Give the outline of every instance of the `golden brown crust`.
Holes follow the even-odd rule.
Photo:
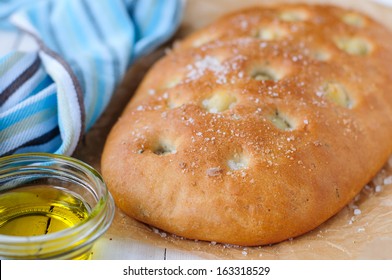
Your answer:
[[[151,225],[187,238],[245,245],[258,245],[278,242],[304,233],[316,227],[336,213],[349,202],[382,166],[392,151],[392,84],[392,35],[383,27],[364,15],[331,6],[281,5],[267,8],[257,7],[230,14],[185,39],[170,53],[153,66],[107,139],[102,160],[102,172],[118,206],[129,215]]]

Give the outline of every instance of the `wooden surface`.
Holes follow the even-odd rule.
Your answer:
[[[198,247],[178,246],[169,240],[160,237],[159,233],[151,233],[151,229],[146,226],[130,220],[118,210],[115,219],[110,229],[97,243],[94,248],[92,259],[193,259],[220,257],[220,252],[212,253],[212,257],[208,254],[204,254],[210,245]],[[132,96],[135,90],[146,72],[153,63],[164,54],[166,48],[173,44],[173,40],[160,49],[138,61],[130,68],[123,81],[119,86],[108,108],[96,124],[88,133],[73,155],[100,170],[100,158],[107,134],[120,115],[124,107]],[[188,0],[182,25],[175,38],[180,38],[185,36],[194,30],[208,24],[222,14],[239,8],[257,3],[283,2],[279,1],[247,0],[243,1],[216,0]],[[38,48],[33,40],[24,34],[0,31],[0,57],[11,50],[30,50]],[[387,25],[392,26],[392,21],[391,10],[370,2],[352,0],[348,1],[332,0],[328,3],[336,3],[356,9],[363,10],[369,14],[388,21]],[[236,252],[230,252],[227,258],[235,258],[246,255],[242,248]],[[381,0],[377,2],[389,3],[392,7],[392,0]],[[188,248],[198,248],[194,252]],[[327,2],[315,0],[313,2]],[[284,2],[296,2],[288,0]],[[386,244],[380,246],[385,248]]]

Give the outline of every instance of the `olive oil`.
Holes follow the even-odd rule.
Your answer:
[[[100,174],[92,167],[74,158],[54,154],[36,153],[30,153],[0,157],[0,259],[24,260],[31,259],[70,259],[91,259],[93,245],[106,231],[112,222],[115,211],[115,204]]]
[[[42,186],[29,186],[15,189],[4,193],[0,193],[0,234],[12,236],[35,236],[51,234],[74,226],[80,223],[89,216],[90,208],[75,194],[60,187],[40,185]]]

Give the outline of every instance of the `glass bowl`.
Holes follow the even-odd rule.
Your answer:
[[[90,259],[93,243],[107,230],[113,220],[115,209],[114,201],[101,176],[94,168],[74,158],[59,155],[42,153],[30,153],[28,154],[19,154],[0,158],[0,259]]]

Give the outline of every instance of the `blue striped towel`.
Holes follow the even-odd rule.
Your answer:
[[[37,1],[25,0],[0,0],[0,26],[7,27],[12,25],[34,37],[40,47],[38,51],[29,53],[14,51],[0,58],[0,156],[25,152],[46,152],[71,155],[85,132],[89,130],[107,106],[116,86],[124,75],[129,65],[137,58],[150,52],[170,37],[176,29],[180,20],[183,4],[181,0],[44,0]]]

